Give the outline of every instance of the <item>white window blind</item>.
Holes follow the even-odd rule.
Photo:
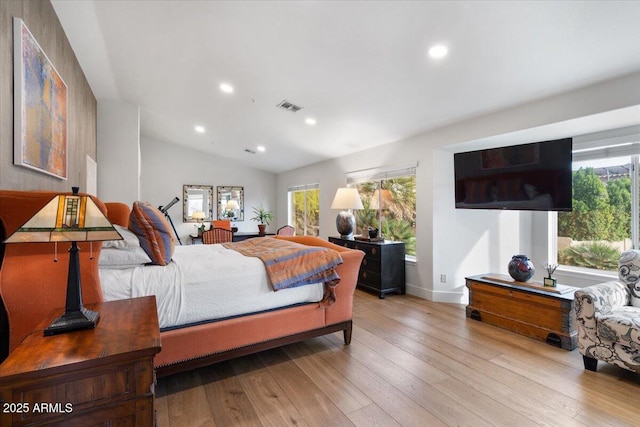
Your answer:
[[[588,149],[578,150],[574,150],[573,155],[573,161],[581,161],[598,159],[638,155],[640,154],[640,137],[637,142],[632,142],[611,146],[605,146]]]
[[[351,172],[346,173],[347,184],[356,184],[371,181],[415,175],[418,163],[410,165],[397,166],[386,166]]]
[[[302,191],[314,189],[319,189],[319,185],[320,184],[317,183],[313,184],[309,184],[290,186],[288,189],[289,192],[300,191]]]
[[[573,160],[578,161],[627,156],[640,155],[640,125],[596,133],[587,135],[577,136],[573,138]]]

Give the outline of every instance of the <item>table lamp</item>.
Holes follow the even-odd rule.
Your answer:
[[[77,242],[82,241],[88,241],[123,240],[120,235],[90,197],[86,195],[78,195],[78,187],[73,187],[73,194],[58,194],[24,224],[6,239],[6,243],[71,242],[67,286],[65,311],[63,315],[55,319],[44,332],[45,336],[53,335],[77,330],[94,328],[98,322],[99,312],[89,310],[83,307],[82,300],[80,266]]]
[[[199,223],[203,221],[206,217],[206,214],[202,211],[194,211],[191,216],[191,218],[196,220]]]
[[[191,216],[191,218],[196,220],[198,225],[196,226],[198,231],[198,236],[201,236],[204,231],[205,231],[205,227],[203,223],[202,223],[205,218],[206,218],[206,214],[202,211],[194,211]]]
[[[343,209],[336,217],[336,226],[341,238],[347,240],[354,240],[353,233],[355,226],[355,218],[350,209],[362,209],[364,208],[358,192],[356,188],[338,188],[330,209]]]
[[[226,207],[227,210],[231,210],[233,211],[239,209],[239,205],[237,201],[233,199],[232,199],[227,202]]]

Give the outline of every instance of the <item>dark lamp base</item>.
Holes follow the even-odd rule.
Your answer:
[[[99,318],[99,312],[88,310],[81,307],[79,311],[74,311],[66,312],[61,316],[55,319],[44,332],[44,336],[49,336],[73,331],[78,330],[95,328]]]

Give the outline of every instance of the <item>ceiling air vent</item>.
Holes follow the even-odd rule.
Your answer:
[[[278,108],[295,113],[296,112],[302,109],[303,107],[294,104],[288,101],[284,100],[276,106],[278,107]]]

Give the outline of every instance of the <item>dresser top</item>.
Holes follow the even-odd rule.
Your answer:
[[[51,336],[44,336],[43,331],[63,310],[58,308],[46,319],[16,348],[0,366],[0,385],[12,376],[46,369],[59,370],[63,372],[88,367],[100,360],[104,363],[110,358],[114,359],[143,357],[159,353],[161,344],[155,297],[146,297],[90,304],[85,308],[99,312],[100,316],[97,326],[93,329],[80,330]]]
[[[370,240],[352,239],[354,240],[344,239],[337,237],[332,236],[328,238],[346,242],[361,243],[373,245],[404,245],[404,242],[400,241],[384,240]]]

